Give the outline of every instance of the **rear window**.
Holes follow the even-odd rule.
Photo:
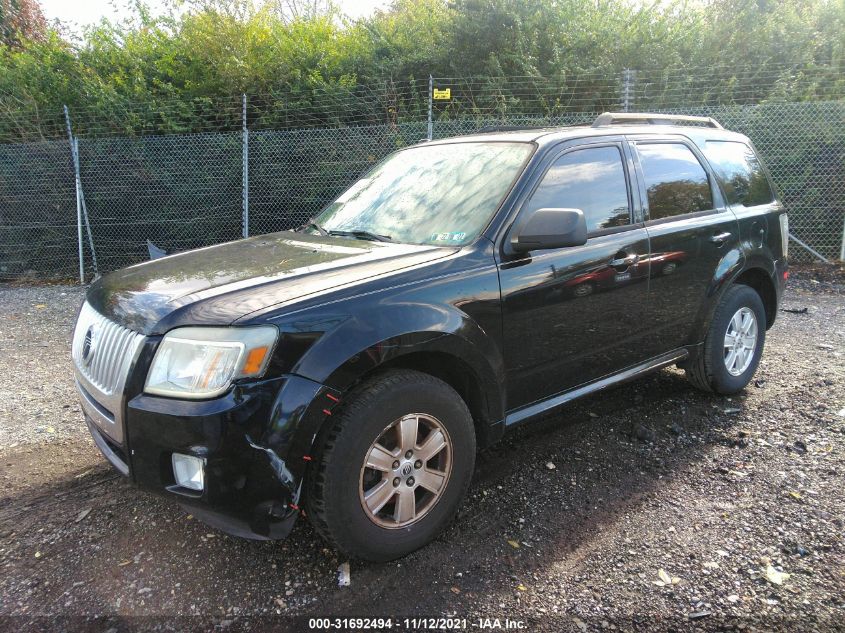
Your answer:
[[[649,208],[649,219],[658,220],[713,209],[713,203],[709,180],[707,174],[697,158],[689,148],[681,143],[638,143],[637,147],[646,188]]]
[[[773,201],[774,195],[759,160],[750,147],[744,143],[733,141],[706,141],[704,149],[704,153],[720,180],[725,190],[728,204],[748,207],[767,204]]]

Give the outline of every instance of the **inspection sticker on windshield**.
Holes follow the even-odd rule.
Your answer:
[[[437,242],[459,242],[463,241],[466,237],[466,232],[447,232],[445,233],[436,233],[431,235],[430,241]]]

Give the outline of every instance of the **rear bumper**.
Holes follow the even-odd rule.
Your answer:
[[[786,259],[780,259],[775,262],[775,283],[777,298],[777,305],[779,309],[781,300],[787,284],[789,269],[788,263]]]
[[[772,277],[772,281],[775,289],[775,301],[774,310],[769,319],[767,325],[767,329],[771,328],[775,322],[779,313],[782,300],[785,291],[789,273],[788,262],[784,259],[774,261],[774,269]]]
[[[233,535],[255,539],[281,539],[289,533],[298,515],[298,503],[304,470],[303,457],[311,445],[297,440],[310,410],[316,408],[322,413],[323,405],[316,407],[315,400],[324,389],[323,385],[295,376],[286,376],[254,384],[239,386],[217,399],[205,401],[183,401],[141,394],[128,400],[123,417],[123,442],[119,444],[99,428],[104,424],[95,399],[78,384],[83,409],[96,445],[111,464],[140,487],[175,500],[204,522]],[[195,491],[177,485],[172,468],[172,453],[192,455],[206,459],[203,491]]]

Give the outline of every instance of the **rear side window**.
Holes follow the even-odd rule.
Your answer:
[[[729,204],[748,207],[767,204],[773,201],[774,196],[759,160],[750,147],[744,143],[733,141],[706,141],[704,149],[704,154],[721,181]]]
[[[638,143],[637,148],[646,188],[649,208],[649,218],[653,220],[713,209],[712,192],[707,174],[695,155],[688,147],[680,143]]]
[[[545,175],[528,204],[529,213],[541,208],[577,208],[584,212],[589,232],[615,227],[629,225],[630,219],[628,189],[620,150],[614,146],[607,146],[574,150],[558,158]]]

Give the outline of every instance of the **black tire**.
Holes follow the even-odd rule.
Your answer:
[[[766,331],[766,314],[761,298],[752,287],[737,284],[729,287],[725,292],[716,309],[700,353],[685,369],[687,377],[694,386],[702,390],[726,395],[738,392],[745,388],[753,376],[759,364],[764,347]],[[750,363],[740,375],[731,374],[725,364],[725,336],[731,319],[742,308],[749,308],[755,316],[757,328],[756,345]]]
[[[313,468],[309,474],[306,495],[307,513],[316,530],[340,551],[352,557],[379,562],[393,560],[420,548],[438,535],[454,516],[468,489],[474,468],[476,442],[472,417],[462,398],[446,383],[428,374],[410,370],[393,370],[382,374],[356,388],[344,401],[331,427],[323,434]],[[421,518],[404,527],[385,528],[372,520],[365,510],[359,494],[362,480],[362,469],[371,446],[391,423],[413,412],[436,417],[445,429],[451,444],[451,471],[437,500]]]

